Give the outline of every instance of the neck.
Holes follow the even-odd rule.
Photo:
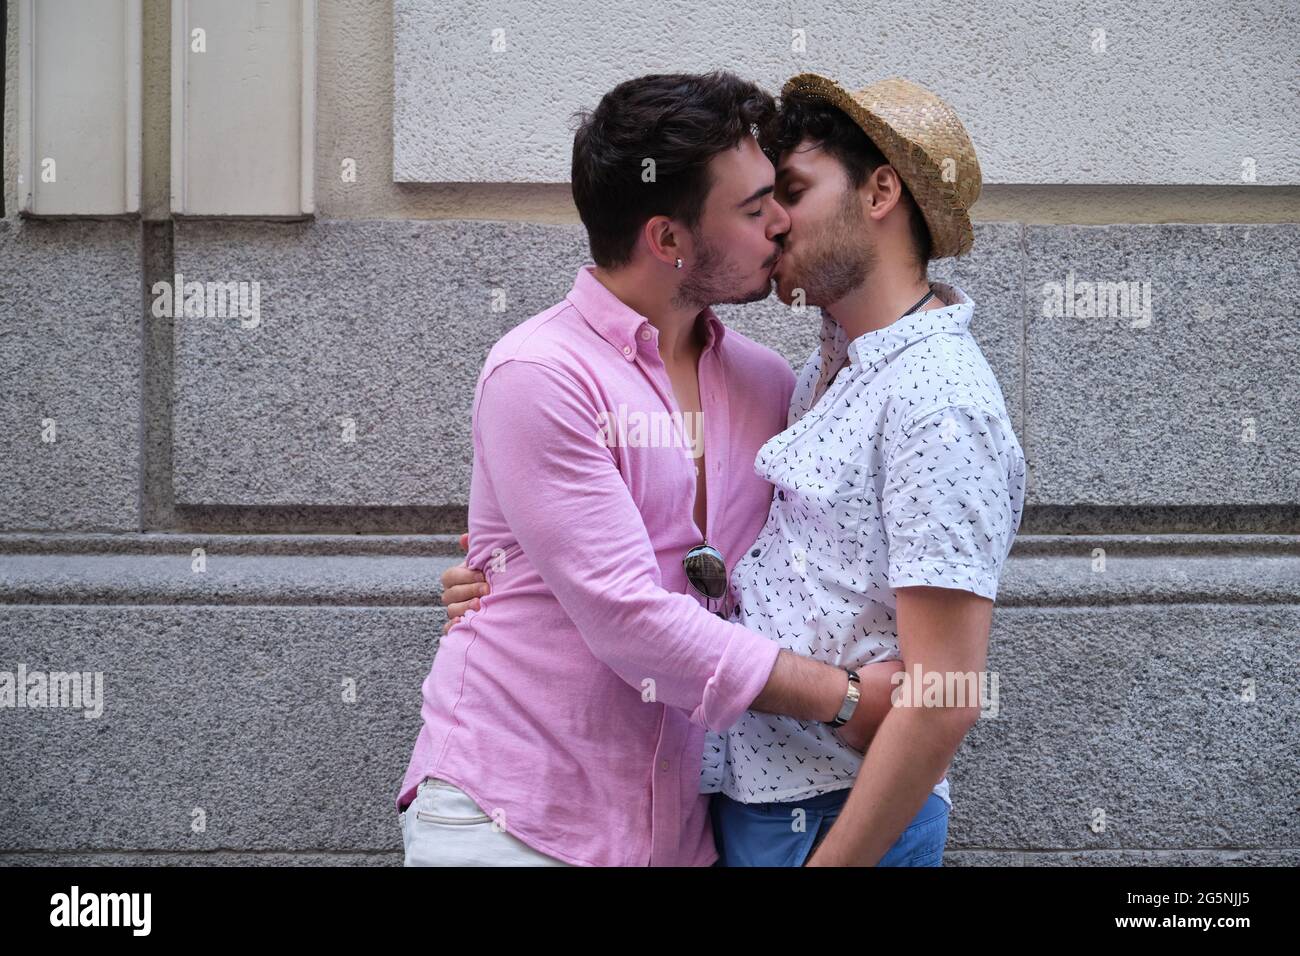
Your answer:
[[[825,311],[845,330],[847,341],[852,341],[863,334],[887,327],[900,319],[929,289],[929,279],[919,277],[912,263],[892,265],[880,263],[862,284],[840,300],[825,307]],[[946,305],[936,295],[923,304],[917,311],[942,308]]]
[[[651,270],[635,264],[610,271],[598,266],[593,270],[593,276],[624,304],[645,318],[658,332],[658,350],[665,365],[698,360],[698,353],[702,347],[697,320],[702,309],[698,307],[683,307],[674,303],[672,296],[677,284],[663,282],[661,276],[656,279]]]

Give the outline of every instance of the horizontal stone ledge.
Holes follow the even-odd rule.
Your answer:
[[[1000,607],[1031,606],[1087,607],[1133,604],[1256,604],[1295,603],[1300,597],[1300,535],[1185,535],[1030,535],[1018,537],[1002,574],[997,601]]]
[[[439,607],[440,574],[458,558],[383,555],[250,555],[207,551],[200,571],[189,554],[103,555],[0,555],[0,604],[197,605],[422,606]]]
[[[1107,550],[1103,563],[1087,549],[1074,558],[1056,554],[1022,557],[1013,554],[1005,564],[997,598],[999,607],[1092,607],[1139,604],[1239,604],[1252,605],[1300,603],[1300,557],[1246,553],[1194,557],[1185,555],[1117,555]]]
[[[950,866],[1008,867],[1013,866],[1094,866],[1098,867],[1137,866],[1300,866],[1300,848],[1211,849],[1106,849],[1072,850],[962,849],[950,846],[944,851],[944,864]]]
[[[121,534],[99,533],[18,533],[0,534],[0,556],[12,554],[149,555],[187,555],[195,548],[228,555],[273,555],[298,556],[342,555],[357,556],[380,555],[430,557],[460,555],[458,535],[440,534],[217,534],[146,532]]]
[[[1135,534],[1094,535],[1021,534],[1014,541],[1012,555],[1025,557],[1090,555],[1094,548],[1103,548],[1110,556],[1191,556],[1208,557],[1214,555],[1268,555],[1300,557],[1300,535]]]
[[[243,851],[189,852],[134,850],[115,852],[66,850],[0,853],[0,866],[54,867],[251,866],[286,867],[343,866],[403,866],[403,852],[399,850],[366,852]],[[966,850],[949,846],[944,853],[945,866],[1102,866],[1300,866],[1300,848],[1281,848],[1235,850],[1211,849],[1113,850],[1040,850],[994,849]]]
[[[142,525],[158,533],[277,535],[371,535],[380,536],[458,533],[465,528],[467,508],[464,504],[441,506],[397,505],[176,505],[170,507],[156,500],[157,511]],[[1210,530],[1283,530],[1272,528],[1216,529]],[[1300,532],[1300,520],[1294,526]]]
[[[93,867],[214,866],[233,867],[256,866],[274,867],[375,866],[403,866],[404,855],[401,849],[351,852],[329,851],[254,851],[242,850],[186,852],[135,850],[113,852],[69,850],[0,853],[0,866],[45,867],[88,866]]]
[[[199,851],[127,850],[110,852],[90,850],[37,850],[0,853],[0,866],[56,867],[61,866],[143,867],[158,866],[257,866],[280,867],[343,866],[400,866],[404,863],[401,849],[347,852],[333,851]],[[1203,848],[1049,850],[1006,848],[963,849],[950,843],[944,852],[944,865],[957,866],[1300,866],[1300,848],[1207,849]]]
[[[12,554],[46,555],[61,554],[184,555],[199,547],[224,554],[309,556],[326,555],[399,555],[425,557],[461,555],[458,534],[249,534],[173,532],[108,533],[91,532],[0,532],[0,556]],[[1247,555],[1287,555],[1300,557],[1300,535],[1276,534],[1019,534],[1014,542],[1012,556],[1077,556],[1099,547],[1111,554],[1176,556]]]
[[[139,534],[135,535],[0,535],[0,604],[118,604],[396,606],[440,608],[441,573],[462,559],[455,536],[252,536]],[[997,604],[1003,607],[1095,607],[1135,604],[1300,604],[1300,537],[1178,535],[1174,536],[1030,536],[1019,538],[1001,578]],[[194,548],[204,548],[202,570],[196,570]]]
[[[1295,535],[1300,534],[1300,504],[1272,505],[1038,505],[1027,502],[1020,526],[1020,535],[1105,535],[1109,536],[1138,535]]]

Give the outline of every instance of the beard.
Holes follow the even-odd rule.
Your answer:
[[[807,251],[799,256],[796,274],[789,277],[795,288],[803,288],[807,305],[826,307],[842,299],[863,283],[875,267],[876,255],[865,225],[865,221],[856,190],[846,187],[834,218],[819,229],[809,239],[801,240],[801,244]]]
[[[765,279],[761,286],[746,288],[744,284],[747,280],[744,273],[732,262],[726,260],[717,247],[710,243],[700,234],[692,232],[696,253],[696,260],[691,266],[673,300],[674,308],[702,308],[718,304],[738,304],[759,301],[771,294],[771,277]]]

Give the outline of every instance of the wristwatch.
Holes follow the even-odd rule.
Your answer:
[[[860,679],[856,671],[845,668],[849,679],[844,701],[836,717],[828,723],[833,728],[841,727],[851,719],[860,698]]]

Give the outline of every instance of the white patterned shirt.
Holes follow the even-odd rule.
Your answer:
[[[969,329],[975,304],[958,288],[936,282],[931,285],[948,307],[918,312],[848,342],[841,326],[825,316],[819,350],[810,357],[793,392],[787,430],[771,438],[758,452],[754,470],[776,487],[766,525],[731,573],[733,620],[799,654],[851,669],[899,657],[894,588],[923,585],[966,590],[994,600],[1002,567],[1020,523],[1025,485],[1025,459],[1010,422],[1001,388]],[[724,734],[707,734],[700,792],[718,792],[747,804],[799,800],[852,786],[863,758],[821,723],[749,710]],[[946,776],[933,791],[951,805]]]

